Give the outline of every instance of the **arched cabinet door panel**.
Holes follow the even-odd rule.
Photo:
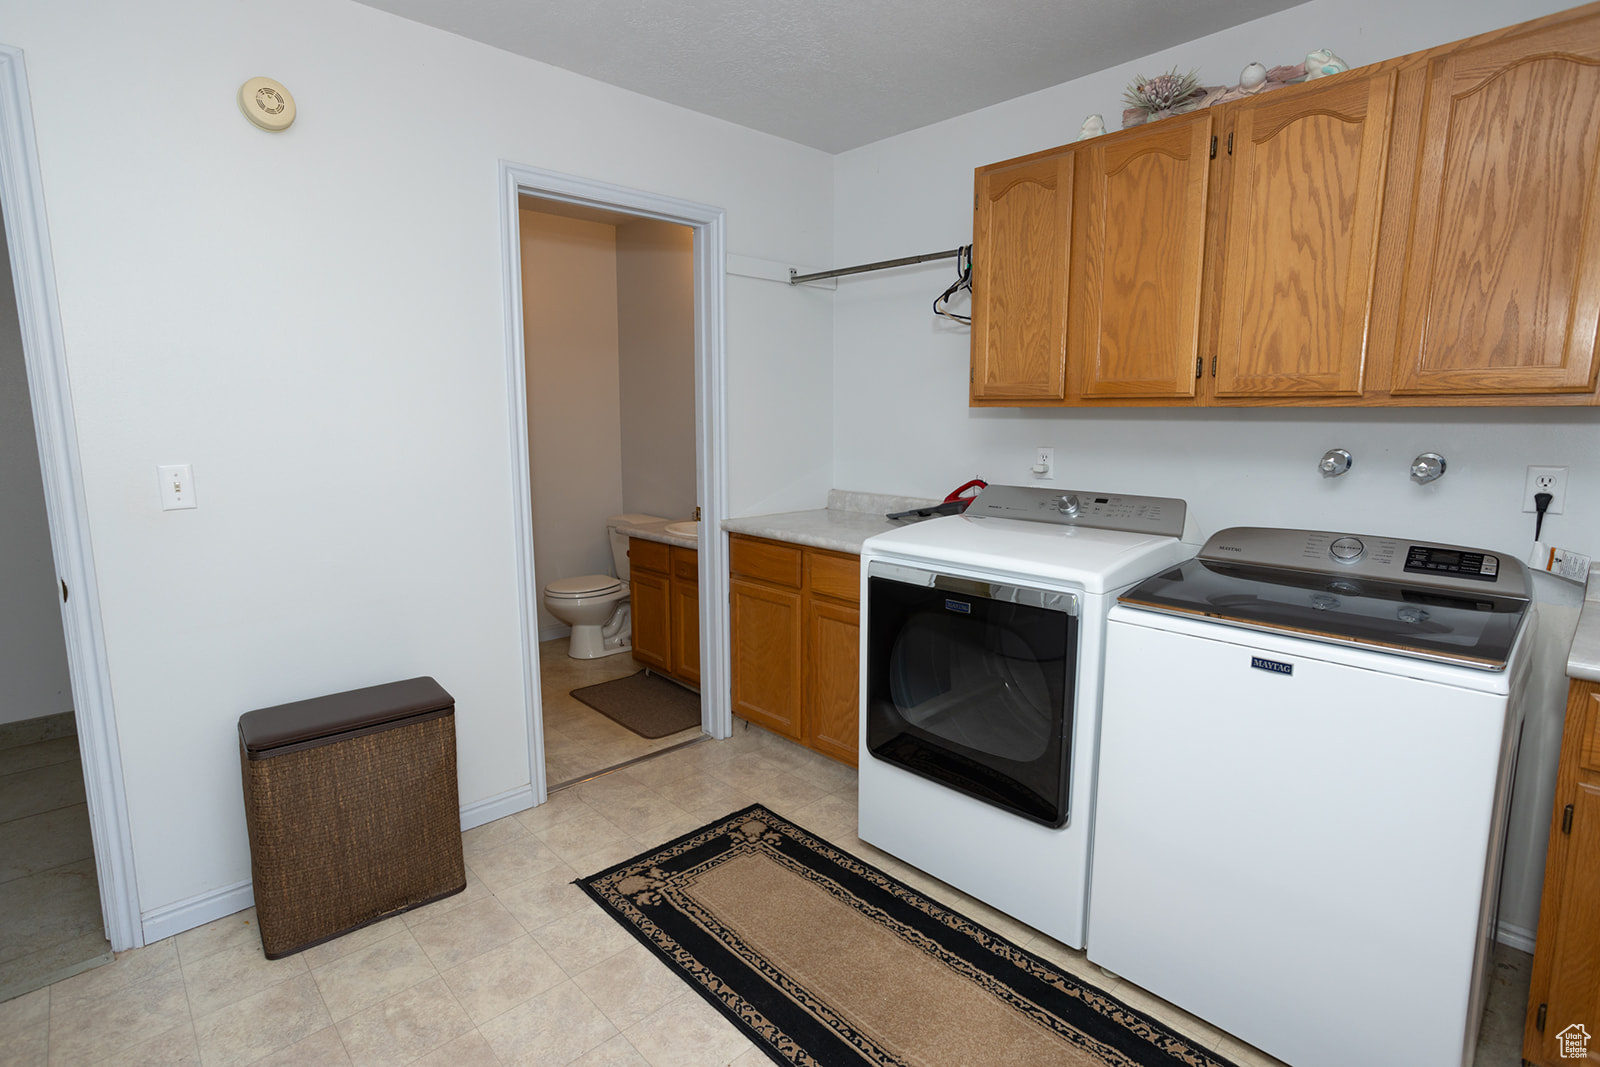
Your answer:
[[[1082,397],[1112,399],[1193,397],[1197,378],[1201,285],[1205,253],[1206,207],[1214,117],[1210,110],[1162,122],[1160,129],[1141,130],[1087,142],[1079,150],[1078,240],[1072,268],[1068,353]]]
[[[1591,16],[1452,51],[1429,61],[1419,154],[1409,207],[1410,226],[1393,393],[1426,395],[1527,394],[1593,391],[1597,327],[1600,323],[1600,16]]]
[[[1073,152],[1069,150],[976,170],[975,181],[972,299],[972,400],[1060,400],[1065,397],[1065,308],[1073,190]]]
[[[1352,73],[1303,91],[1266,95],[1235,107],[1227,142],[1231,170],[1224,254],[1221,270],[1215,393],[1221,397],[1354,396],[1362,391],[1368,314],[1372,291],[1395,77],[1392,70],[1362,78]]]

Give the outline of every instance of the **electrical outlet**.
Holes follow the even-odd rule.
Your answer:
[[[1546,492],[1551,493],[1551,501],[1546,514],[1563,514],[1568,475],[1568,468],[1562,467],[1528,466],[1522,508],[1524,513],[1535,513],[1537,509],[1534,498],[1536,494]]]
[[[1039,447],[1036,451],[1036,459],[1031,469],[1035,477],[1041,479],[1049,479],[1053,477],[1054,457],[1054,447]]]

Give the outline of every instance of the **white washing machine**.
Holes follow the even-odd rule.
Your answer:
[[[862,839],[1071,946],[1082,947],[1094,801],[1105,615],[1120,590],[1193,554],[1197,540],[1183,500],[1002,486],[990,486],[961,515],[933,519],[868,539],[862,549],[861,754],[859,773],[859,833]]]
[[[1433,543],[1299,530],[1231,529],[1216,534],[1194,559],[1135,586],[1110,613],[1088,949],[1089,959],[1296,1067],[1455,1067],[1471,1063],[1484,1002],[1503,845],[1534,621],[1528,573],[1512,556]]]

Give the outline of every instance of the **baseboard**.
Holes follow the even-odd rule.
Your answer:
[[[0,724],[0,750],[76,735],[75,712],[69,711]]]
[[[1535,947],[1535,931],[1502,921],[1497,925],[1496,940],[1501,944],[1532,954]]]
[[[248,879],[233,885],[143,913],[141,917],[144,944],[149,945],[166,938],[249,908],[254,904],[252,884]]]
[[[254,903],[252,883],[247,880],[221,889],[143,913],[141,919],[144,943],[148,945],[251,907]],[[533,807],[533,792],[531,786],[524,786],[461,808],[461,827],[463,831]]]
[[[534,806],[534,793],[530,784],[466,806],[461,809],[461,827],[464,831],[530,808]]]
[[[538,635],[539,641],[542,642],[569,637],[571,632],[570,626],[562,624],[540,628]]]

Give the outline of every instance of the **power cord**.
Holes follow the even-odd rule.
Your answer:
[[[1534,500],[1536,512],[1536,523],[1535,542],[1539,541],[1542,530],[1542,525],[1547,511],[1553,499],[1553,495],[1547,491],[1534,494]]]

